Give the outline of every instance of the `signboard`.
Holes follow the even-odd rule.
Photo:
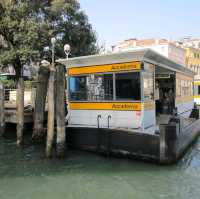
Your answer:
[[[140,70],[142,65],[142,62],[128,62],[128,63],[110,64],[104,65],[90,66],[80,67],[70,68],[68,74],[72,76],[73,75],[88,74],[108,72],[126,71],[135,70]]]

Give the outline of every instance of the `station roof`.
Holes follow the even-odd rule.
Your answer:
[[[170,71],[183,73],[190,76],[194,76],[194,72],[179,64],[156,52],[150,49],[144,49],[140,50],[135,50],[123,52],[115,53],[104,54],[98,55],[94,55],[78,57],[66,59],[60,59],[55,62],[63,64],[68,68],[89,66],[109,64],[120,63],[135,61],[143,61],[151,63],[162,68],[170,70]]]

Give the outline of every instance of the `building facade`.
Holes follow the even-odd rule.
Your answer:
[[[200,39],[195,39],[188,37],[182,39],[181,40],[176,42],[176,45],[185,49],[186,51],[185,60],[186,66],[194,72],[195,72],[196,76],[199,76],[200,74]]]
[[[176,44],[165,39],[144,39],[140,40],[136,39],[131,39],[118,43],[117,45],[113,46],[112,47],[112,52],[120,52],[134,49],[138,49],[149,48],[172,60],[177,63],[182,65],[185,66],[185,62],[186,50],[181,47],[177,46]]]
[[[183,38],[176,42],[177,44],[178,45],[183,47],[184,48],[189,48],[187,47],[198,49],[200,49],[200,39],[198,38],[186,37],[184,38]]]
[[[200,75],[200,49],[197,49],[192,47],[188,47],[184,49],[186,49],[186,59],[185,57],[186,61],[185,59],[186,63],[186,66],[190,69],[194,71],[196,75]]]

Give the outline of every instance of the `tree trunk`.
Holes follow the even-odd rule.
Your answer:
[[[48,93],[48,119],[47,134],[46,151],[46,155],[47,157],[51,157],[52,155],[52,151],[54,135],[54,127],[55,109],[54,90],[55,84],[54,86],[55,80],[55,71],[51,69],[50,74],[49,80]]]
[[[23,77],[20,77],[17,84],[17,121],[18,119],[17,126],[17,145],[21,145],[21,144],[23,140],[23,136],[24,120],[24,82]]]
[[[4,104],[4,99],[5,101],[4,96],[4,87],[2,83],[0,83],[0,136],[2,136],[4,134],[5,130],[5,119]]]
[[[66,107],[65,100],[65,91],[66,87],[65,74],[65,70],[63,66],[57,66],[56,87],[56,93],[57,91],[56,100],[56,113],[57,131],[56,148],[57,156],[60,157],[64,157],[65,151],[66,142],[65,129],[65,105]]]
[[[36,92],[35,106],[34,117],[34,128],[32,138],[35,141],[41,141],[44,136],[44,122],[45,108],[47,92],[49,75],[49,70],[47,67],[41,66],[38,73],[38,82]]]

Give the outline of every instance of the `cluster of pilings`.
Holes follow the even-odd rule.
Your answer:
[[[53,147],[56,142],[56,155],[59,157],[63,157],[65,153],[66,146],[65,137],[65,122],[66,108],[65,99],[66,101],[65,93],[66,83],[65,74],[65,70],[64,66],[60,66],[55,67],[47,66],[41,66],[38,72],[38,82],[36,90],[35,107],[34,105],[33,122],[34,124],[32,138],[34,142],[42,141],[42,140],[46,139],[46,157],[52,157],[53,153]],[[24,121],[24,82],[23,78],[19,78],[17,85],[16,113],[16,117],[17,119],[16,123],[17,145],[19,146],[23,143]],[[0,135],[4,134],[5,128],[5,98],[4,88],[2,84],[0,84]],[[47,111],[48,115],[47,120],[47,132],[45,126],[46,120],[45,113],[46,101],[48,105]]]
[[[41,140],[45,136],[44,125],[44,119],[46,100],[47,98],[48,104],[48,111],[47,126],[46,147],[46,157],[52,157],[53,147],[54,143],[56,143],[56,152],[57,156],[62,157],[64,156],[66,147],[65,138],[65,117],[66,113],[65,94],[66,83],[65,74],[65,70],[64,66],[60,66],[54,67],[47,67],[41,66],[39,71],[38,78],[38,83],[37,87],[35,104],[34,123],[33,140]]]

